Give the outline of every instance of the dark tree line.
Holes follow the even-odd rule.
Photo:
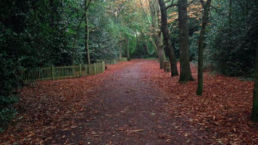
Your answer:
[[[103,0],[87,0],[83,1],[79,0],[15,0],[11,1],[7,0],[0,0],[0,47],[0,80],[1,78],[0,87],[0,129],[8,123],[10,119],[14,116],[16,111],[12,108],[12,104],[17,100],[16,90],[21,86],[21,70],[25,69],[33,71],[34,70],[41,67],[48,67],[53,65],[58,66],[81,64],[90,63],[91,60],[95,61],[98,60],[113,59],[117,57],[117,50],[119,45],[115,35],[113,35],[109,32],[115,29],[105,22],[115,23],[112,17],[106,14],[106,11],[108,3]]]
[[[255,70],[255,49],[257,45],[258,30],[257,32],[258,25],[257,1],[253,0],[243,1],[237,1],[231,0],[227,2],[223,1],[213,1],[214,5],[211,5],[211,0],[203,1],[204,0],[196,1],[178,0],[177,2],[173,0],[169,1],[159,0],[161,15],[161,28],[165,45],[165,50],[167,51],[171,66],[171,76],[177,75],[175,53],[177,50],[174,45],[176,44],[179,50],[180,70],[180,76],[179,81],[182,82],[192,81],[193,79],[190,68],[189,59],[190,61],[189,50],[194,61],[198,61],[198,80],[197,95],[202,95],[203,89],[203,72],[205,68],[210,68],[214,71],[230,76],[253,76]],[[192,4],[196,5],[199,1],[202,7],[202,18],[198,20],[197,15],[195,19],[198,21],[194,21],[188,14],[187,8]],[[170,27],[173,28],[169,30],[168,17],[168,12],[170,7],[177,7],[173,9],[178,11],[178,18],[173,22],[177,25],[171,24],[176,27],[178,24],[178,28]],[[258,106],[256,89],[257,85],[255,85],[254,94],[254,103],[252,112],[252,120],[257,122],[257,106]],[[191,27],[187,26],[189,21],[195,22],[190,24]],[[198,27],[199,23],[201,23],[201,27]],[[194,33],[198,30],[198,34]],[[191,39],[189,47],[189,39]],[[205,34],[207,30],[209,33]],[[257,73],[255,77],[256,80]]]

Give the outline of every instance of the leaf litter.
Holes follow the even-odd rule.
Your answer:
[[[183,118],[192,125],[192,129],[200,130],[204,133],[199,135],[199,137],[208,140],[213,144],[258,144],[258,123],[254,123],[250,121],[252,102],[252,94],[254,85],[252,81],[243,81],[238,78],[232,77],[228,77],[216,74],[212,74],[208,72],[204,72],[204,81],[203,96],[196,96],[197,84],[197,71],[195,67],[191,66],[192,74],[195,79],[195,81],[182,84],[178,82],[180,76],[170,77],[170,73],[164,72],[159,68],[159,64],[155,61],[152,61],[148,66],[144,66],[144,72],[150,74],[147,79],[152,81],[155,86],[154,88],[165,94],[167,102],[165,105],[166,110],[175,118]],[[178,69],[180,72],[180,64],[178,64]],[[176,129],[181,129],[179,125]],[[189,136],[186,132],[184,136]]]
[[[9,127],[4,133],[0,134],[0,143],[7,144],[42,144],[49,140],[53,139],[51,135],[55,132],[60,131],[72,131],[81,126],[75,120],[86,118],[84,117],[85,111],[85,104],[89,103],[91,99],[95,97],[92,91],[95,88],[101,86],[104,79],[108,76],[112,74],[119,69],[121,69],[131,64],[131,62],[125,62],[117,65],[107,65],[108,69],[104,73],[96,75],[83,77],[79,78],[69,79],[50,81],[39,81],[33,86],[26,86],[20,90],[20,100],[15,106],[18,112],[18,114]],[[59,137],[66,140],[67,136],[64,135]],[[74,135],[76,133],[71,133]]]
[[[197,81],[189,82],[184,84],[178,83],[179,77],[170,78],[170,73],[166,73],[159,69],[159,64],[155,61],[148,61],[147,66],[146,64],[141,67],[144,73],[142,80],[146,82],[151,83],[154,89],[160,92],[162,98],[153,99],[153,103],[160,99],[165,100],[161,108],[156,108],[159,112],[166,111],[173,118],[183,120],[182,122],[168,122],[173,126],[173,130],[177,132],[186,138],[185,143],[190,145],[193,138],[197,138],[208,141],[209,144],[257,144],[258,140],[258,124],[250,122],[250,117],[252,102],[253,82],[249,81],[242,81],[237,78],[227,77],[206,72],[204,74],[204,91],[202,96],[196,96]],[[101,74],[79,78],[53,81],[39,81],[35,87],[24,87],[20,92],[21,95],[20,100],[15,106],[19,113],[12,122],[10,127],[4,133],[0,134],[0,143],[7,144],[41,144],[50,143],[53,139],[52,134],[60,131],[65,132],[71,132],[71,134],[58,136],[65,144],[69,143],[72,137],[76,136],[84,132],[77,132],[84,129],[83,124],[77,122],[82,119],[86,122],[91,122],[85,116],[85,104],[91,104],[91,100],[95,98],[93,90],[101,86],[105,79],[117,71],[127,67],[135,62],[130,62],[124,62],[117,65],[109,65],[107,70]],[[146,129],[139,128],[129,129],[125,126],[123,127],[118,127],[118,131],[126,132],[133,135],[144,132]],[[179,137],[169,134],[159,134],[158,138],[164,140],[169,143],[173,140]],[[89,133],[94,137],[97,138],[104,133],[101,131]],[[130,110],[125,108],[116,115],[124,115]],[[196,80],[197,76],[196,69],[192,67],[193,76]],[[135,92],[132,87],[129,91],[122,92],[128,94]],[[120,81],[119,77],[110,79],[109,81]],[[158,124],[157,129],[164,129],[163,125]],[[150,116],[155,119],[155,113],[150,113]],[[92,109],[95,115],[100,111]],[[146,94],[149,94],[147,89],[142,88]],[[84,144],[84,141],[78,141],[78,144]],[[113,115],[106,113],[107,118]],[[110,145],[115,143],[109,140]],[[127,136],[126,141],[131,140]],[[191,126],[185,127],[186,123]],[[113,98],[118,97],[114,94]],[[99,101],[101,106],[102,100]],[[133,120],[129,121],[133,124]],[[161,123],[157,120],[156,123]],[[91,142],[86,143],[91,145]]]

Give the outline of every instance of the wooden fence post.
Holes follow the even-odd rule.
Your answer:
[[[82,65],[80,63],[79,68],[79,77],[83,76],[82,75]]]
[[[52,80],[56,79],[55,78],[55,70],[53,64],[51,68],[52,72]]]
[[[102,72],[106,71],[105,70],[105,61],[102,61]]]

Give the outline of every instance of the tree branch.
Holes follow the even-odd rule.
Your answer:
[[[187,6],[192,4],[192,3],[196,1],[194,0],[191,1],[191,2],[187,4]]]
[[[85,9],[87,11],[92,0],[90,0],[87,5]],[[85,0],[85,5],[87,2],[87,0]]]
[[[177,6],[178,6],[178,4],[174,4],[174,0],[172,0],[171,4],[166,7],[166,10],[172,7]]]
[[[200,1],[202,5],[202,7],[205,7],[205,2],[202,0],[200,0]]]

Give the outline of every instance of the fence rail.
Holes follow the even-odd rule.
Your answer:
[[[94,75],[96,74],[103,73],[105,70],[105,62],[103,61],[101,62],[88,65],[81,65],[81,64],[77,66],[67,66],[53,67],[55,66],[50,67],[40,68],[33,70],[28,70],[26,69],[22,70],[22,75],[21,73],[22,79],[25,83],[29,81],[42,80],[52,80],[68,78],[79,77],[90,75]]]
[[[127,57],[122,57],[121,60],[118,61],[128,61]]]
[[[117,60],[115,59],[111,60],[105,60],[105,64],[117,64]]]

